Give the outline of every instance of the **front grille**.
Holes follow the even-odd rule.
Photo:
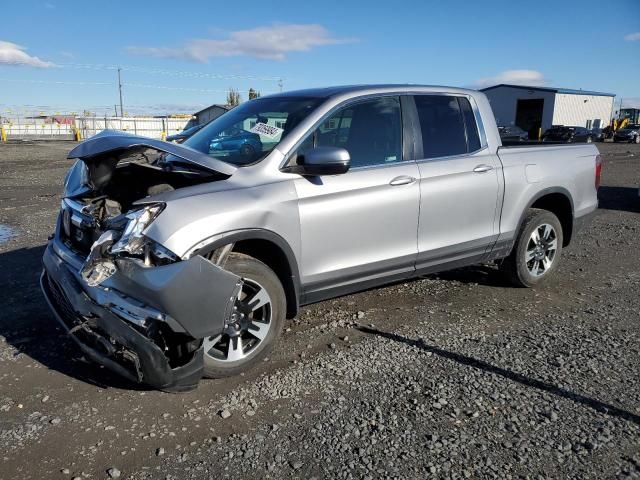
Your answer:
[[[55,282],[47,274],[44,285],[56,311],[59,315],[67,327],[70,329],[74,327],[81,322],[80,318],[71,305],[67,298]]]

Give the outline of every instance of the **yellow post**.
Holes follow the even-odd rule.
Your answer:
[[[7,137],[6,132],[4,126],[0,126],[0,140],[2,143],[6,143],[7,141]]]
[[[540,141],[542,137],[542,129],[540,126],[538,134],[538,140]]]
[[[164,141],[166,141],[167,133],[166,131],[162,131],[161,135],[161,139]]]

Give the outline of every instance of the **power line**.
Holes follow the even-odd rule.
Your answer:
[[[229,92],[229,89],[203,89],[187,87],[179,87],[149,84],[125,83],[124,86],[130,87],[147,88],[173,90],[194,92],[211,93],[225,93]],[[248,94],[250,90],[239,90],[240,93],[246,93]],[[268,91],[264,93],[273,93]]]
[[[267,76],[248,74],[224,74],[177,70],[158,69],[136,66],[121,66],[105,64],[90,64],[68,63],[62,63],[57,66],[64,68],[89,69],[94,70],[121,70],[150,74],[193,78],[206,78],[222,80],[256,80],[277,82],[283,79],[279,76]]]
[[[72,81],[62,81],[44,80],[22,79],[12,79],[0,78],[0,81],[8,82],[21,83],[44,84],[68,85],[77,86],[111,86],[114,84],[111,82],[94,82]]]
[[[184,91],[206,93],[227,93],[230,89],[203,89],[187,87],[180,87],[164,85],[132,83],[122,83],[121,87],[148,88],[170,90]],[[39,84],[50,84],[76,86],[113,86],[113,82],[88,82],[62,81],[19,79],[10,79],[0,78],[0,82],[30,83]],[[250,90],[239,90],[239,92],[248,94]],[[272,91],[266,91],[263,93],[275,93]]]

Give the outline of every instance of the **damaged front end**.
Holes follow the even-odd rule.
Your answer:
[[[57,318],[90,358],[133,380],[164,390],[187,390],[195,387],[202,375],[203,365],[202,339],[219,334],[224,329],[241,287],[242,279],[199,256],[183,259],[143,234],[148,226],[160,216],[165,205],[152,199],[155,194],[208,181],[215,181],[228,175],[198,163],[189,165],[187,157],[167,165],[166,154],[174,155],[176,146],[171,144],[147,145],[151,140],[140,142],[140,137],[129,137],[129,146],[118,133],[114,148],[107,148],[104,141],[94,144],[94,150],[81,143],[82,156],[70,171],[65,182],[65,194],[54,237],[46,249],[43,261],[42,290]],[[159,156],[149,157],[146,151],[150,148],[162,151]],[[183,158],[192,154],[178,149]]]

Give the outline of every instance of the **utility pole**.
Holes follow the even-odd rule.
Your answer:
[[[122,118],[124,116],[123,111],[123,101],[122,92],[121,73],[121,69],[119,66],[117,70],[118,76],[119,97],[120,101],[120,112]]]
[[[117,105],[114,105],[114,116],[118,117],[116,116],[118,116],[117,111]]]

